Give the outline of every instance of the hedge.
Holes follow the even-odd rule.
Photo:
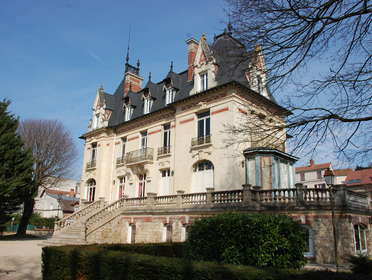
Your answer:
[[[307,262],[304,257],[305,243],[305,237],[303,228],[296,222],[288,216],[280,215],[247,214],[241,213],[224,213],[195,221],[189,232],[187,244],[189,248],[188,252],[193,259],[203,261],[214,261],[222,263],[249,265],[261,267],[294,268],[300,268]]]
[[[139,280],[216,280],[254,280],[258,279],[267,280],[282,280],[286,279],[301,280],[319,279],[340,280],[366,280],[370,278],[366,277],[345,273],[319,272],[307,272],[295,270],[261,269],[253,267],[221,264],[209,262],[192,262],[184,258],[170,257],[165,257],[161,256],[174,252],[173,248],[178,248],[179,244],[153,244],[149,245],[99,245],[77,246],[44,247],[42,255],[42,274],[44,280],[108,280],[112,279]],[[150,255],[134,253],[136,251],[150,251],[156,255]],[[159,251],[167,251],[165,254]]]

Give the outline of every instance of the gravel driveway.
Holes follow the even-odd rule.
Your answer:
[[[30,240],[0,240],[0,280],[41,280],[41,251],[42,247],[39,245],[45,240],[34,239]]]

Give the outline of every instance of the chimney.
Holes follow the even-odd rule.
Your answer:
[[[196,54],[198,47],[198,43],[195,39],[191,38],[186,41],[186,42],[188,46],[188,81],[191,81],[193,78],[193,72],[194,62]]]
[[[312,159],[310,159],[310,166],[313,166],[314,164],[314,160]]]
[[[141,90],[141,86],[143,79],[139,74],[140,70],[140,63],[138,59],[136,66],[136,67],[128,63],[128,60],[125,65],[124,84],[124,96],[126,96],[127,95],[129,91],[136,92],[137,92]]]

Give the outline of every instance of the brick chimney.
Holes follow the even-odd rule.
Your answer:
[[[314,164],[314,160],[312,159],[310,159],[310,166],[313,166]]]
[[[128,60],[125,65],[124,82],[124,96],[126,96],[130,90],[133,92],[137,92],[141,90],[142,81],[145,80],[139,75],[140,69],[140,65],[139,61],[137,61],[137,65],[136,67],[128,63]]]
[[[193,78],[194,62],[196,54],[198,47],[198,43],[195,39],[191,38],[186,41],[186,42],[188,46],[188,81],[191,81]]]

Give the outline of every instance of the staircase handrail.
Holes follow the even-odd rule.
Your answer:
[[[91,203],[90,204],[74,213],[55,222],[55,226],[54,231],[57,231],[62,229],[74,222],[78,221],[79,219],[88,215],[94,210],[98,209],[102,207],[103,206],[101,205],[106,203],[104,201],[100,199]]]

